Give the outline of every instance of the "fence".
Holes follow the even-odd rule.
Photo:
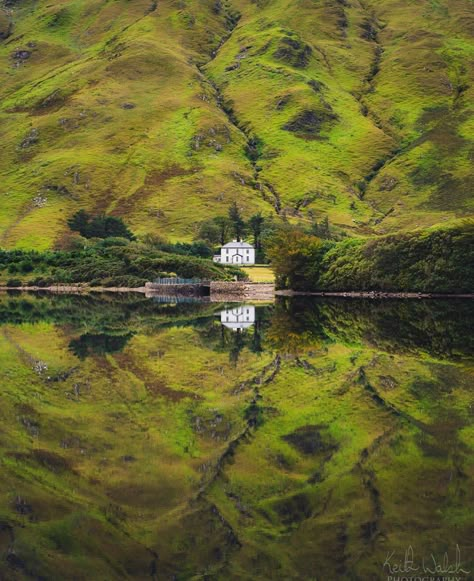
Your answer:
[[[207,282],[197,278],[193,278],[189,279],[183,278],[171,277],[169,278],[158,278],[153,281],[153,284],[164,285],[194,285],[203,284]]]
[[[196,297],[174,296],[165,296],[161,295],[157,296],[156,295],[152,297],[153,301],[157,303],[168,304],[196,303],[201,303],[209,301],[209,297]]]

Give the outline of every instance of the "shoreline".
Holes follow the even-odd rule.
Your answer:
[[[278,296],[308,296],[338,298],[358,298],[381,299],[474,299],[474,293],[462,293],[456,294],[429,292],[431,293],[415,292],[396,292],[374,291],[360,291],[318,292],[281,290],[274,293]]]
[[[319,291],[315,292],[305,291],[281,290],[275,290],[273,295],[278,296],[294,297],[303,296],[313,297],[383,299],[474,299],[474,293],[464,293],[454,294],[450,293],[422,292],[396,292],[374,291],[350,291],[328,292]],[[0,292],[46,292],[54,294],[83,294],[83,295],[95,293],[134,293],[143,294],[149,296],[165,296],[165,294],[160,292],[152,291],[148,288],[144,287],[128,288],[130,287],[94,287],[79,284],[77,285],[55,285],[47,287],[30,286],[14,287],[0,286]],[[241,294],[237,292],[232,294],[232,298],[246,300],[252,300],[252,296],[247,292]],[[184,296],[179,293],[171,293],[171,296]],[[255,299],[261,298],[256,293]]]
[[[51,286],[45,287],[32,286],[14,287],[0,286],[0,292],[18,291],[19,292],[45,292],[63,294],[90,294],[95,292],[100,293],[110,292],[115,293],[130,293],[132,292],[145,294],[146,290],[145,287],[130,288],[126,287],[94,287],[83,285],[55,285]]]

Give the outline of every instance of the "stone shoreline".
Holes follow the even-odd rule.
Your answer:
[[[305,292],[286,290],[282,290],[275,293],[278,296],[311,296],[320,297],[353,298],[388,299],[436,299],[440,298],[451,299],[474,299],[474,293],[453,294],[445,293],[423,293],[419,292],[415,293],[407,292],[393,292],[371,291],[330,292]]]
[[[447,293],[422,293],[368,291],[334,292],[304,292],[288,290],[275,290],[274,284],[264,283],[238,282],[223,282],[217,281],[210,284],[210,295],[211,299],[226,301],[258,300],[267,301],[272,300],[277,296],[305,296],[343,298],[392,299],[474,299],[474,293],[451,294]],[[147,287],[130,288],[126,287],[93,287],[83,284],[75,285],[55,285],[47,287],[28,286],[18,287],[0,286],[0,292],[14,291],[27,292],[45,292],[63,294],[118,293],[140,293],[150,297],[163,295],[178,296],[189,296],[189,294],[174,292],[177,287],[170,287],[158,289]],[[199,294],[195,294],[197,299],[203,296]]]
[[[70,294],[83,295],[95,293],[140,293],[148,297],[159,296],[184,297],[202,299],[209,299],[216,302],[241,302],[246,300],[272,302],[275,296],[275,288],[273,284],[244,282],[224,282],[216,281],[207,286],[209,292],[206,296],[197,285],[192,285],[196,288],[190,288],[191,285],[185,285],[181,288],[177,285],[156,285],[148,284],[144,287],[131,288],[125,287],[92,287],[86,284],[68,285],[54,285],[46,287],[31,286],[13,287],[0,286],[0,292],[14,291],[25,292],[46,292],[54,294]]]

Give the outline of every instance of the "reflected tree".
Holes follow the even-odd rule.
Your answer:
[[[90,356],[99,356],[111,353],[116,353],[122,351],[134,334],[130,332],[124,335],[90,334],[85,334],[76,339],[70,340],[69,349],[77,358],[83,360]]]

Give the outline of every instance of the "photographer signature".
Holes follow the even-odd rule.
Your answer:
[[[383,567],[388,570],[390,574],[397,573],[413,573],[421,571],[424,573],[434,574],[462,574],[467,575],[471,572],[462,568],[461,553],[459,546],[456,544],[456,554],[455,561],[451,563],[447,552],[439,559],[431,554],[427,560],[423,557],[421,563],[415,561],[413,547],[409,546],[404,555],[404,558],[399,560],[395,557],[395,550],[387,554]]]

